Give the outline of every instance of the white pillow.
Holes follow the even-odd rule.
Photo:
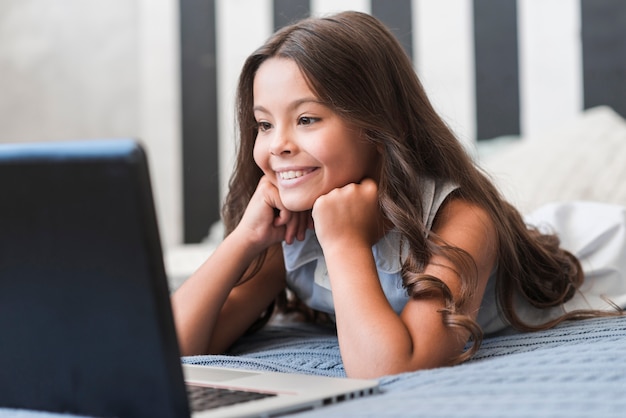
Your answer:
[[[574,121],[553,131],[531,138],[522,138],[480,158],[479,164],[489,173],[506,198],[525,214],[547,203],[559,201],[586,200],[620,204],[626,207],[626,121],[609,107],[602,106],[586,110]]]

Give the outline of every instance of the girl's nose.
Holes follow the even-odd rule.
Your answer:
[[[294,149],[294,145],[290,138],[289,133],[282,130],[276,130],[271,142],[269,150],[271,155],[278,155],[291,154]]]

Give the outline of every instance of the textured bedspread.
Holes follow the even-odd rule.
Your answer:
[[[474,359],[462,365],[385,377],[381,379],[383,393],[369,398],[339,404],[297,415],[304,417],[320,416],[399,417],[415,416],[426,417],[479,417],[502,416],[529,417],[621,417],[626,416],[626,317],[567,323],[548,331],[501,336],[486,339]],[[269,327],[245,339],[227,356],[200,356],[184,358],[183,362],[233,367],[339,376],[344,375],[336,338],[330,330],[308,325]]]

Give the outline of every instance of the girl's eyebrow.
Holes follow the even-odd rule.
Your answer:
[[[288,109],[291,110],[297,109],[300,105],[311,103],[326,106],[326,104],[315,97],[306,97],[295,100],[289,104]],[[259,111],[263,112],[268,113],[267,109],[261,105],[257,105],[253,107],[253,111]]]
[[[304,104],[308,104],[311,103],[325,106],[325,104],[317,98],[315,97],[306,97],[297,100],[291,103],[292,104],[288,107],[295,109]]]

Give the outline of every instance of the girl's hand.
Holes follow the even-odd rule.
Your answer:
[[[261,250],[284,240],[288,243],[292,243],[294,239],[303,240],[306,230],[311,224],[311,216],[310,211],[294,213],[286,209],[281,202],[277,188],[264,176],[260,181],[237,228],[244,228],[249,240]]]
[[[378,198],[378,187],[374,180],[367,178],[360,183],[352,183],[340,188],[335,189],[317,199],[313,207],[312,214],[317,238],[324,250],[328,250],[330,246],[339,251],[347,246],[361,245],[371,247],[384,235],[384,217],[381,211]]]

